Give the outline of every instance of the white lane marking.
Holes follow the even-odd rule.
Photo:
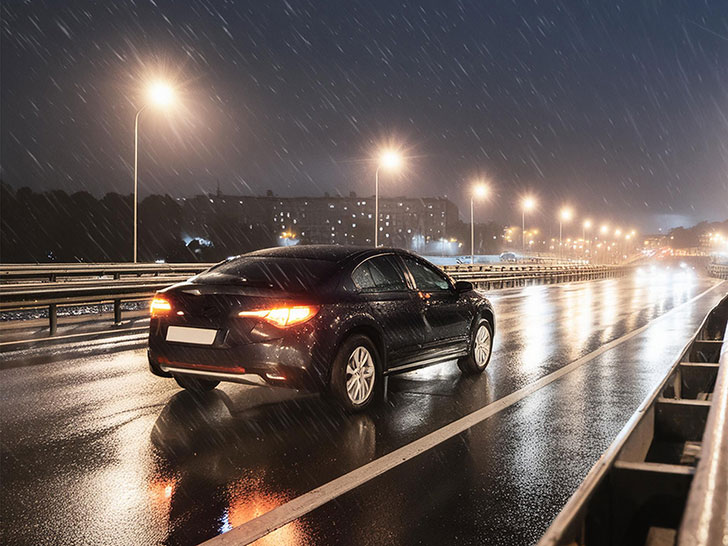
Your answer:
[[[491,416],[502,411],[542,388],[617,346],[642,333],[648,328],[681,308],[694,302],[726,282],[721,281],[693,298],[684,302],[639,328],[612,341],[531,384],[410,443],[341,476],[224,533],[202,543],[203,546],[227,546],[248,544],[301,517],[323,505],[476,425]]]

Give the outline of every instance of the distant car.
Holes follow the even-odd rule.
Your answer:
[[[324,245],[310,245],[261,250],[229,259],[192,278],[158,292],[152,303],[148,356],[151,372],[160,377],[173,377],[182,388],[197,392],[214,389],[220,381],[294,388],[329,393],[348,411],[362,410],[371,403],[385,376],[455,359],[463,373],[481,373],[490,362],[495,323],[492,305],[468,282],[454,281],[426,260],[404,250]]]
[[[504,262],[516,262],[517,260],[517,256],[512,252],[504,252],[500,254],[500,260]]]

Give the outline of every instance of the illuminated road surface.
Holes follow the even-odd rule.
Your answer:
[[[482,377],[462,378],[453,362],[391,379],[388,401],[363,415],[345,416],[314,395],[225,384],[201,402],[180,391],[174,382],[149,375],[144,349],[110,352],[102,345],[98,354],[33,365],[5,360],[0,370],[2,459],[0,463],[0,544],[195,544],[242,525],[277,507],[276,520],[282,523],[291,518],[290,501],[326,483],[370,462],[374,476],[349,492],[324,498],[325,503],[259,540],[260,544],[382,544],[391,543],[528,544],[536,540],[643,399],[654,389],[709,309],[728,291],[728,283],[680,272],[671,275],[648,272],[625,278],[493,292],[492,299],[498,316],[494,359]],[[482,422],[381,474],[382,456],[404,446],[405,459],[414,440],[436,438],[434,431],[498,400],[511,401]],[[249,524],[227,536],[248,536]],[[545,378],[531,393],[528,386]]]

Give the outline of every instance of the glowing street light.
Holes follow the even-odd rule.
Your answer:
[[[395,171],[400,168],[402,161],[402,155],[396,150],[389,149],[383,151],[380,153],[377,168],[375,172],[375,228],[374,243],[375,249],[378,245],[379,219],[379,172],[380,168],[390,171]]]
[[[174,101],[174,91],[172,87],[163,82],[155,82],[148,88],[147,93],[148,103],[142,106],[137,112],[135,118],[134,141],[134,192],[133,215],[133,262],[137,263],[138,214],[138,143],[139,121],[140,115],[146,108],[150,104],[158,108],[168,108]]]
[[[174,100],[174,91],[170,86],[163,82],[156,82],[150,86],[148,92],[148,97],[153,104],[159,107],[168,107]]]
[[[563,223],[571,220],[573,213],[571,209],[567,207],[561,209],[559,216],[559,258],[563,257],[562,256],[562,229]]]
[[[474,262],[474,200],[476,197],[480,199],[487,197],[490,191],[489,187],[485,183],[479,182],[474,186],[473,191],[471,195],[470,205],[471,219],[471,264],[475,263]]]
[[[526,212],[531,210],[535,207],[536,203],[535,199],[531,196],[525,196],[522,201],[522,251],[525,252],[525,218]]]

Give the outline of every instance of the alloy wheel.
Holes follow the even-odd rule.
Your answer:
[[[375,368],[374,361],[371,354],[367,348],[362,346],[357,346],[350,355],[347,363],[345,380],[347,394],[352,403],[359,405],[367,401],[373,389],[375,380]]]
[[[478,367],[483,367],[487,363],[491,349],[491,337],[490,332],[486,326],[481,324],[478,329],[476,334],[474,346],[474,360]]]

